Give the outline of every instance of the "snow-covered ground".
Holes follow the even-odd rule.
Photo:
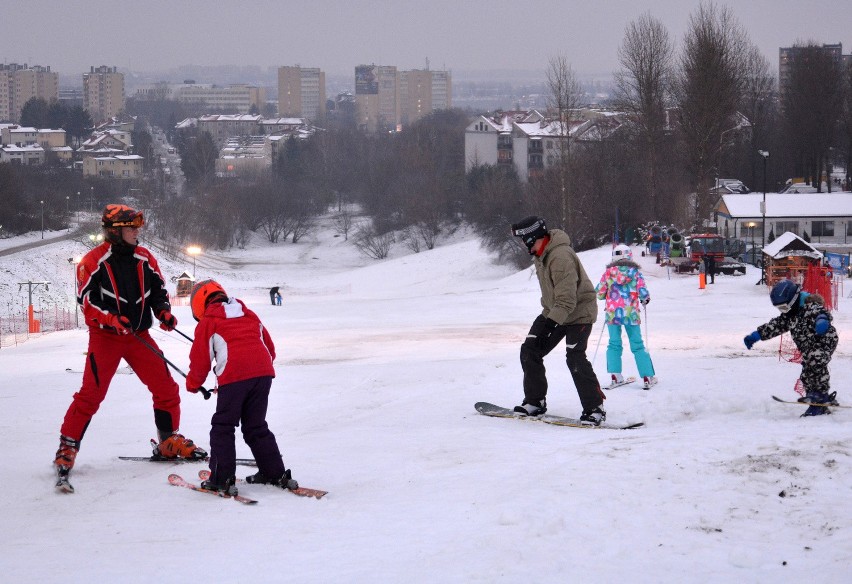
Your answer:
[[[643,327],[661,382],[649,392],[632,385],[607,392],[609,422],[646,422],[643,428],[629,431],[585,430],[479,416],[472,407],[477,400],[515,406],[522,397],[518,348],[538,310],[538,288],[531,271],[496,266],[473,238],[462,234],[431,251],[406,255],[401,245],[385,262],[365,259],[349,244],[325,229],[295,245],[254,243],[247,249],[199,256],[198,277],[214,277],[259,313],[278,344],[277,370],[268,419],[294,475],[303,485],[330,491],[324,500],[303,499],[263,486],[243,486],[242,492],[261,501],[254,508],[167,485],[170,471],[192,480],[200,466],[121,462],[118,455],[146,454],[154,429],[149,394],[134,375],[116,375],[108,397],[88,429],[72,477],[75,495],[55,494],[51,466],[62,418],[80,379],[84,358],[86,331],[52,333],[0,351],[0,442],[3,446],[2,483],[5,487],[0,572],[6,582],[395,582],[801,582],[849,582],[852,551],[852,410],[838,409],[833,415],[801,420],[802,407],[773,403],[771,394],[792,398],[799,367],[779,361],[777,339],[746,351],[741,338],[775,313],[753,267],[745,276],[721,276],[701,291],[696,276],[670,275],[648,258],[641,258],[652,297]],[[67,242],[0,258],[0,300],[5,304],[22,280],[71,281],[68,258],[85,251],[80,243]],[[577,417],[581,409],[560,349],[548,357],[550,413]],[[842,341],[831,365],[840,403],[852,403],[848,381],[852,304],[844,298],[834,316]],[[206,447],[213,402],[183,392],[183,433]],[[153,332],[169,359],[186,371],[189,345],[180,335]],[[610,256],[607,248],[580,254],[595,283]],[[194,323],[186,306],[175,309],[180,329],[191,335]],[[606,381],[604,339],[593,362],[601,380]],[[267,289],[281,284],[284,306],[270,306]],[[168,278],[192,266],[162,261]],[[590,360],[602,331],[600,319],[590,340]],[[626,351],[624,373],[636,374],[631,354]],[[251,456],[238,438],[238,456]]]

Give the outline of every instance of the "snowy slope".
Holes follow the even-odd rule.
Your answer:
[[[261,486],[245,486],[242,492],[261,501],[254,508],[168,486],[166,476],[176,470],[191,480],[200,466],[120,462],[119,454],[145,454],[154,429],[149,395],[134,375],[116,375],[106,401],[88,429],[73,475],[74,496],[53,493],[51,466],[61,420],[80,379],[64,369],[82,369],[86,332],[53,333],[0,351],[0,434],[5,452],[2,477],[16,497],[4,499],[1,569],[8,582],[177,581],[420,582],[795,582],[818,576],[821,582],[846,582],[852,560],[852,410],[801,420],[801,408],[772,402],[770,394],[790,397],[799,367],[778,361],[776,340],[745,350],[741,338],[774,314],[756,269],[741,277],[723,276],[701,291],[696,276],[670,275],[648,258],[641,258],[652,297],[644,327],[661,383],[649,392],[630,386],[607,392],[609,421],[645,421],[645,428],[631,431],[593,431],[479,416],[472,408],[477,400],[515,406],[522,398],[518,347],[538,309],[537,283],[531,273],[493,265],[474,239],[462,234],[434,250],[406,255],[401,247],[382,263],[366,259],[328,230],[295,245],[254,242],[247,250],[199,256],[198,277],[213,277],[255,309],[272,332],[279,351],[268,419],[289,466],[302,484],[331,491],[324,500],[302,499]],[[0,258],[0,293],[16,293],[20,277],[58,279],[70,274],[67,262],[73,243],[41,248],[39,261],[18,254]],[[547,358],[551,386],[547,402],[553,414],[576,416],[581,409],[560,350]],[[835,316],[842,342],[831,366],[840,402],[852,403],[848,382],[852,320],[845,298]],[[213,403],[184,392],[182,432],[206,447]],[[157,329],[155,337],[170,359],[186,371],[189,343]],[[580,255],[595,282],[610,254],[605,248]],[[194,332],[187,307],[175,308],[181,331]],[[270,306],[267,289],[282,284],[284,306]],[[604,340],[593,363],[602,381],[606,378]],[[177,275],[188,266],[164,261],[166,276]],[[591,359],[601,332],[600,320],[589,341]],[[624,373],[636,373],[628,350]],[[238,437],[238,456],[251,456]]]

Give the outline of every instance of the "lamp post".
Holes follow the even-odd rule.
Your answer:
[[[752,247],[752,256],[754,256],[754,228],[757,224],[753,221],[752,221],[747,224],[748,225],[751,239]]]
[[[769,151],[765,150],[758,150],[759,155],[763,158],[763,199],[761,203],[760,209],[762,217],[762,251],[765,246],[765,239],[766,201],[767,179],[767,164],[769,157]],[[761,278],[757,284],[766,284],[765,262],[761,256]]]
[[[196,256],[202,252],[201,247],[193,245],[188,247],[186,251],[192,256],[193,260],[193,272],[192,276],[194,282],[196,273]]]
[[[40,201],[41,205],[41,239],[44,239],[44,201],[42,200]]]

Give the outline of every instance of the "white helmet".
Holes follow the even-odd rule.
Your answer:
[[[618,244],[612,251],[612,256],[614,260],[627,259],[632,261],[632,251],[627,245],[623,244]]]

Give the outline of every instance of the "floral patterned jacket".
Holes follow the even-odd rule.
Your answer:
[[[607,325],[640,325],[640,301],[650,297],[638,264],[630,260],[622,259],[609,264],[596,287],[597,299],[605,299],[605,317]]]

